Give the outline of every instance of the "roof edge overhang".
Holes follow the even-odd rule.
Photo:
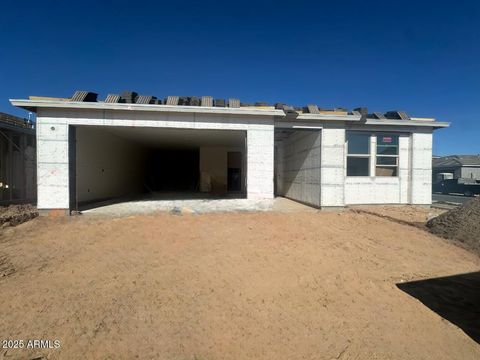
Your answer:
[[[297,120],[306,121],[320,121],[324,120],[331,121],[360,121],[361,119],[361,115],[340,115],[330,114],[299,114],[296,118]]]
[[[198,113],[207,114],[230,115],[264,116],[273,117],[279,121],[287,121],[291,122],[298,121],[305,124],[310,122],[316,126],[320,122],[339,122],[356,123],[360,125],[391,126],[406,127],[429,127],[434,129],[450,127],[450,123],[446,122],[411,120],[377,119],[367,119],[363,122],[361,115],[310,114],[300,114],[294,118],[287,116],[283,110],[277,109],[261,109],[243,108],[213,107],[170,105],[137,104],[119,103],[89,102],[80,102],[53,100],[43,100],[9,99],[10,103],[14,106],[24,109],[28,111],[37,112],[38,108],[53,108],[74,109],[97,110],[128,111],[140,111],[174,113]]]
[[[430,127],[436,129],[449,127],[451,123],[447,122],[430,121],[410,120],[406,120],[384,119],[379,120],[375,119],[368,119],[363,123],[367,125],[384,126],[396,126],[403,127],[407,126],[424,127]]]
[[[53,108],[76,109],[99,110],[130,111],[168,112],[171,113],[198,113],[213,114],[236,115],[276,116],[282,117],[286,116],[283,110],[249,109],[221,107],[213,107],[170,105],[137,104],[119,103],[89,102],[56,101],[42,100],[9,99],[10,103],[15,106],[30,111],[37,112],[38,108]]]

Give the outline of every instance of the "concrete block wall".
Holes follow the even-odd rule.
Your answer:
[[[370,172],[373,176],[363,177],[346,177],[345,182],[345,205],[366,204],[406,204],[409,202],[410,174],[410,151],[409,146],[410,140],[410,136],[406,134],[402,134],[399,138],[399,160],[398,177],[375,177],[375,160],[372,155],[370,167]],[[373,136],[371,146],[376,147],[376,138],[377,137]]]
[[[252,199],[273,198],[273,173],[274,131],[273,116],[263,116],[259,118],[252,116],[185,113],[164,113],[156,112],[82,109],[39,108],[37,116],[37,139],[38,209],[69,209],[69,169],[68,146],[68,125],[122,126],[150,127],[161,128],[227,130],[242,130],[247,132],[247,197]]]
[[[307,131],[296,131],[292,133],[285,139],[279,142],[277,146],[277,158],[275,159],[277,168],[277,194],[305,203],[320,207],[320,181],[321,131],[305,130]]]
[[[274,130],[273,126],[267,126],[263,128],[247,129],[247,198],[252,199],[266,199],[274,197]]]
[[[345,129],[332,128],[324,127],[321,132],[321,207],[343,207],[345,204],[345,191],[344,189],[346,173],[345,168]]]
[[[427,132],[416,132],[412,133],[411,138],[411,183],[410,202],[411,204],[430,205],[432,200],[432,131]]]
[[[79,203],[88,201],[101,200],[137,193],[143,191],[144,175],[143,170],[147,154],[144,148],[140,147],[129,141],[106,131],[105,127],[79,126],[76,130],[76,173],[77,199]],[[102,144],[100,149],[97,144]]]
[[[66,119],[56,118],[42,118],[40,115],[37,119],[37,189],[37,207],[40,209],[69,209],[69,169],[68,146],[68,135],[69,129]]]

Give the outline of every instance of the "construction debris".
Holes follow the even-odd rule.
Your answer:
[[[0,227],[16,226],[22,223],[30,220],[38,216],[37,208],[29,204],[23,204],[21,205],[12,205],[4,207],[0,207]]]

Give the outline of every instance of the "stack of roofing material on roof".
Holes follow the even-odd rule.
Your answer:
[[[80,102],[96,102],[98,94],[92,92],[84,91],[76,91],[73,96],[72,95],[71,101]]]
[[[201,106],[204,107],[213,107],[213,98],[210,96],[202,96],[201,99]]]
[[[183,97],[179,97],[178,104],[176,105],[187,106],[200,106],[200,100],[198,97],[194,96],[181,96]]]
[[[303,112],[306,113],[316,114],[320,114],[320,112],[318,106],[314,104],[310,104],[303,108]]]
[[[165,99],[165,104],[168,105],[178,105],[179,101],[179,97],[177,96],[168,96],[166,100]]]
[[[138,96],[139,95],[135,92],[129,91],[125,91],[120,94],[120,102],[123,103],[135,103]]]
[[[189,98],[189,105],[192,106],[200,106],[200,99],[198,97],[194,96],[193,96]]]
[[[386,119],[386,118],[383,113],[379,112],[374,112],[368,116],[371,118],[376,119]]]
[[[225,99],[215,99],[214,102],[214,106],[217,107],[225,107]]]
[[[118,103],[120,100],[120,95],[116,94],[108,94],[104,102],[107,103]]]
[[[233,108],[239,108],[240,106],[240,100],[238,99],[233,98],[229,98],[228,101],[228,107]]]
[[[389,111],[384,114],[387,119],[404,120],[409,120],[409,116],[405,113],[407,112],[399,111]]]
[[[141,95],[137,97],[136,102],[138,104],[154,104],[155,100],[157,100],[157,98],[153,96],[147,95]]]

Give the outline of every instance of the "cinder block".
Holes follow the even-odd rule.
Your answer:
[[[42,162],[57,163],[68,163],[68,141],[64,140],[45,140],[39,139],[37,142],[37,160],[40,165]]]

